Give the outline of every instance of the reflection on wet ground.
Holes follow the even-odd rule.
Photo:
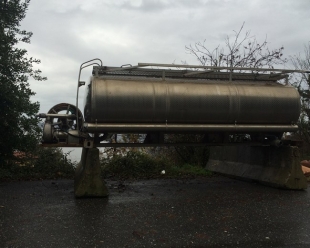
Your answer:
[[[110,191],[110,197],[103,199],[75,199],[73,193],[73,180],[0,183],[0,247],[149,247],[153,246],[166,247],[310,247],[310,191],[293,191],[276,189],[253,183],[244,182],[218,176],[218,177],[181,180],[169,179],[125,182],[107,181]]]

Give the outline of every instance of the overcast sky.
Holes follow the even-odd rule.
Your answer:
[[[21,25],[22,29],[33,32],[33,36],[30,45],[22,45],[28,50],[28,55],[40,59],[42,63],[39,67],[48,80],[43,82],[31,81],[31,89],[37,93],[33,100],[40,102],[41,106],[40,112],[46,112],[53,106],[62,102],[75,103],[78,72],[81,63],[94,58],[101,58],[104,65],[113,66],[120,66],[124,64],[136,65],[138,62],[179,63],[186,60],[188,64],[199,64],[193,56],[186,53],[185,46],[205,40],[208,47],[213,50],[218,44],[224,45],[225,35],[233,35],[233,30],[239,30],[245,21],[244,31],[251,30],[251,34],[256,36],[257,42],[263,42],[267,35],[270,50],[284,46],[284,55],[288,57],[303,51],[303,46],[310,41],[310,0],[86,0],[31,0],[27,14]],[[90,68],[82,73],[82,80],[88,81],[91,74]],[[84,101],[80,101],[80,109]],[[82,88],[81,95],[85,92]]]

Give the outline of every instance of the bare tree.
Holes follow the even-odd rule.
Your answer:
[[[193,45],[185,46],[186,51],[190,54],[194,55],[200,63],[202,65],[214,66],[237,67],[269,68],[273,68],[275,65],[287,63],[287,59],[283,57],[283,53],[284,47],[277,49],[270,50],[267,45],[268,45],[267,36],[261,44],[257,41],[255,36],[252,36],[250,31],[246,31],[242,37],[242,33],[244,26],[244,22],[238,32],[233,30],[234,34],[230,37],[228,34],[225,39],[225,46],[218,45],[214,50],[209,49],[206,38],[203,42],[197,42]]]
[[[310,146],[310,88],[310,77],[308,73],[298,73],[292,77],[293,84],[299,92],[301,97],[301,103],[302,111],[298,123],[299,127],[298,136]],[[290,59],[295,68],[295,69],[299,70],[310,71],[310,41],[308,44],[304,46],[304,53],[293,56]]]
[[[193,45],[185,46],[186,52],[195,56],[201,65],[205,66],[234,67],[270,68],[274,68],[275,65],[281,65],[287,62],[287,59],[283,57],[283,52],[284,48],[283,46],[278,49],[269,50],[268,45],[267,38],[261,43],[258,42],[255,36],[251,35],[250,31],[243,32],[244,26],[244,22],[238,31],[234,31],[232,36],[227,35],[224,41],[224,46],[219,45],[213,49],[210,49],[206,39],[202,42],[197,42]],[[187,163],[194,162],[204,164],[208,153],[208,147],[202,147],[198,148],[177,146],[175,149],[176,153]],[[184,142],[184,143],[192,141],[194,139],[204,139],[204,135],[197,135],[193,136],[185,135],[181,136],[169,135],[169,140]],[[194,151],[199,151],[201,151],[195,154]]]
[[[308,108],[310,108],[309,104],[310,96],[310,86],[309,75],[306,73],[298,73],[298,75],[294,75],[294,83],[293,81],[294,86],[296,86],[302,97],[305,102],[308,102]],[[310,69],[310,40],[308,44],[304,46],[304,51],[303,55],[299,54],[291,57],[290,59],[296,70],[300,70],[309,71]]]

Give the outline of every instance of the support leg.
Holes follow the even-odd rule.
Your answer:
[[[83,148],[80,162],[76,170],[74,182],[74,189],[76,197],[104,197],[108,196],[108,190],[101,176],[101,172],[99,160],[99,152],[98,148]]]

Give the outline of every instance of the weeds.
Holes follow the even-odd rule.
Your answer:
[[[212,173],[199,166],[195,166],[188,164],[177,164],[164,157],[154,157],[146,153],[139,151],[130,151],[123,155],[117,155],[110,159],[102,158],[101,161],[102,170],[104,177],[115,177],[121,179],[154,178],[169,178],[195,176],[210,176]]]
[[[24,158],[20,159],[16,158],[1,164],[0,167],[0,180],[32,180],[45,179],[68,178],[74,178],[75,164],[68,157],[69,153],[63,153],[60,148],[46,148],[38,147],[34,154],[29,157],[25,156]]]
[[[183,162],[179,159],[175,159],[166,152],[161,154],[155,153],[153,154],[144,150],[133,149],[107,157],[101,156],[101,162],[102,174],[104,178],[127,179],[169,178],[176,178],[202,176],[210,176],[211,172],[206,171],[203,166]],[[17,159],[5,162],[0,164],[0,180],[30,180],[47,179],[66,178],[70,179],[74,178],[74,174],[76,166],[68,157],[70,153],[63,153],[62,148],[46,148],[38,147],[35,153],[30,156],[26,156],[21,159]]]

